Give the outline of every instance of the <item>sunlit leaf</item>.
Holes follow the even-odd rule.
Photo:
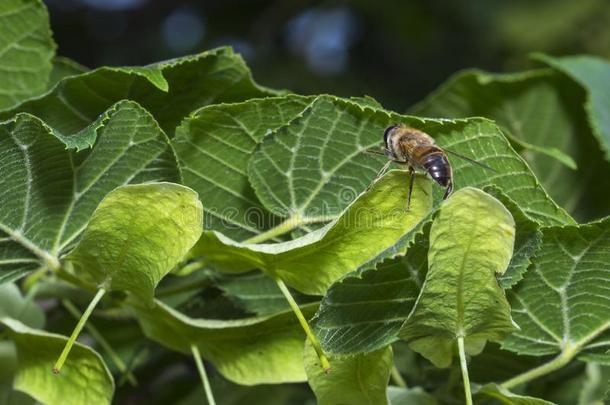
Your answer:
[[[154,289],[159,281],[180,262],[188,251],[198,239],[202,230],[202,205],[194,191],[187,187],[171,183],[148,183],[144,184],[122,186],[107,194],[95,210],[77,245],[65,259],[73,264],[75,275],[87,274],[96,284],[107,290],[118,290],[129,291],[146,302],[152,301]]]
[[[422,289],[412,312],[400,330],[400,337],[408,341],[411,348],[430,360],[439,367],[448,366],[451,362],[456,339],[464,338],[467,351],[472,354],[478,354],[487,340],[498,340],[516,328],[510,316],[510,307],[495,277],[504,273],[512,256],[515,234],[514,221],[510,213],[499,201],[478,189],[466,188],[455,193],[441,207],[431,226],[428,259],[429,268]]]
[[[287,311],[265,316],[226,321],[192,318],[173,309],[160,301],[156,301],[153,309],[138,305],[132,305],[145,334],[150,338],[171,349],[187,354],[191,354],[191,345],[196,344],[204,358],[212,362],[224,377],[239,384],[250,385],[266,383],[300,382],[306,379],[303,363],[303,347],[305,336],[292,311]],[[301,308],[307,317],[311,316],[318,306],[314,304]]]
[[[308,341],[305,348],[304,359],[308,382],[315,394],[319,405],[333,405],[337,404],[366,405],[372,404],[384,405],[388,404],[386,390],[393,362],[392,350],[389,346],[370,353],[346,357],[331,357],[332,370],[327,374],[320,365],[318,358],[313,348]]]
[[[385,250],[395,245],[400,238],[414,230],[431,209],[431,200],[430,181],[420,176],[415,179],[411,208],[407,212],[405,204],[407,198],[409,175],[402,171],[393,171],[374,184],[370,190],[359,197],[338,218],[324,227],[295,240],[283,243],[254,245],[236,242],[217,232],[204,232],[201,239],[193,250],[194,254],[201,256],[207,261],[228,271],[237,271],[255,268],[259,268],[274,277],[278,277],[292,287],[302,292],[312,294],[323,294],[330,284],[345,274],[364,264]]]
[[[114,382],[111,375],[100,356],[93,350],[83,345],[76,343],[72,350],[70,361],[65,366],[60,376],[54,375],[51,370],[57,354],[67,341],[66,337],[27,327],[14,319],[2,318],[0,322],[9,329],[9,335],[15,343],[17,348],[18,370],[14,382],[14,388],[24,392],[41,402],[48,405],[78,405],[87,404],[98,405],[111,404],[114,388]]]
[[[392,386],[388,386],[388,400],[390,405],[437,405],[438,402],[434,396],[424,391],[421,387],[409,388],[401,388]]]

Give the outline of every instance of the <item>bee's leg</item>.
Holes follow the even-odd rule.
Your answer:
[[[410,178],[408,195],[407,204],[407,211],[411,210],[410,209],[411,198],[414,182],[414,168],[411,166],[409,166],[409,172]]]
[[[449,180],[445,193],[443,197],[443,200],[447,199],[448,197],[451,193],[453,189],[453,184],[451,180]]]
[[[393,162],[392,160],[388,160],[388,161],[381,169],[373,180],[366,189],[365,191],[368,191],[376,181],[382,177],[388,170],[390,166]]]

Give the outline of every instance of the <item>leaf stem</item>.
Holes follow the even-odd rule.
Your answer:
[[[290,217],[278,225],[260,234],[247,239],[241,242],[251,244],[260,243],[276,237],[291,231],[302,225],[331,221],[337,217],[333,216],[304,217],[298,214],[295,214]]]
[[[308,323],[295,300],[285,284],[279,277],[275,277],[275,281],[292,309],[305,332],[321,363],[321,365],[325,373],[330,373],[330,363],[322,348],[320,343],[315,335],[310,328]]]
[[[394,364],[391,370],[391,378],[395,385],[402,388],[407,388],[407,386],[406,382],[402,376],[400,372]]]
[[[215,405],[215,400],[212,392],[210,383],[205,370],[197,344],[191,344],[191,350],[201,378],[204,390],[206,394],[207,401],[209,405]]]
[[[103,288],[100,288],[92,300],[79,320],[67,342],[64,348],[52,369],[54,374],[59,374],[60,371],[67,358],[70,351],[76,339],[80,333],[94,309],[105,293],[107,291]]]
[[[108,355],[119,371],[127,376],[127,379],[133,387],[138,385],[136,378],[133,374],[127,367],[123,361],[109,343],[94,325],[88,322],[85,327],[88,331],[104,350]],[[62,300],[62,304],[76,319],[80,319],[82,315],[73,303],[67,299]]]
[[[578,348],[571,346],[566,346],[560,354],[550,361],[535,368],[514,377],[501,384],[501,386],[507,389],[510,389],[514,387],[530,381],[559,369],[568,364],[578,352]]]
[[[462,373],[462,377],[464,388],[466,404],[471,405],[473,404],[470,384],[466,358],[464,343],[464,336],[457,337],[459,355],[460,359],[460,364]]]

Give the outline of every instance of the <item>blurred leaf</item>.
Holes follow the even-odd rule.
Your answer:
[[[528,396],[514,394],[506,389],[501,387],[496,384],[488,384],[480,388],[478,392],[479,395],[496,399],[502,403],[508,405],[554,405],[553,403],[545,400]]]
[[[29,98],[43,93],[47,87],[47,83],[52,69],[52,59],[54,55],[56,46],[53,40],[49,25],[49,19],[46,7],[40,0],[3,0],[0,4],[0,72],[0,110],[5,110]]]
[[[23,297],[17,285],[13,283],[0,284],[0,318],[13,318],[32,328],[43,328],[45,321],[45,314],[41,308],[37,306],[33,300]]]
[[[203,256],[205,260],[229,271],[237,271],[255,268],[259,268],[274,277],[278,277],[293,288],[308,294],[323,294],[330,284],[350,271],[362,265],[397,242],[404,235],[411,233],[430,211],[432,202],[429,181],[420,176],[415,179],[411,208],[406,212],[405,205],[408,189],[405,185],[409,180],[409,175],[402,171],[392,171],[375,183],[369,191],[363,194],[348,207],[339,218],[323,227],[296,240],[274,244],[262,244],[258,245],[238,243],[217,232],[205,232],[193,250],[194,254]]]
[[[288,96],[251,100],[236,104],[221,104],[205,107],[192,114],[177,128],[175,137],[172,141],[182,169],[185,184],[197,191],[205,202],[205,229],[217,230],[236,240],[242,240],[258,234],[279,223],[280,219],[266,212],[258,200],[248,180],[247,172],[248,160],[264,136],[278,127],[286,124],[305,109],[312,98],[298,96]]]
[[[600,58],[589,56],[578,56],[555,58],[549,56],[538,54],[536,58],[546,63],[550,66],[567,75],[580,84],[587,93],[588,97],[585,107],[587,112],[590,126],[600,145],[606,156],[606,160],[610,161],[610,63]]]
[[[474,116],[483,116],[495,120],[509,137],[550,194],[565,208],[583,218],[592,218],[608,214],[608,208],[600,188],[610,187],[610,181],[600,177],[598,173],[610,171],[610,164],[605,162],[586,125],[583,109],[584,98],[581,89],[560,75],[548,69],[508,74],[493,74],[476,70],[468,70],[455,75],[422,102],[411,109],[413,113],[428,116],[454,118]],[[579,170],[573,171],[573,162]]]
[[[26,393],[43,403],[49,405],[111,404],[114,388],[114,382],[101,357],[93,350],[76,342],[70,356],[70,361],[64,367],[61,376],[54,375],[51,371],[58,352],[60,352],[67,340],[64,336],[49,333],[36,329],[32,329],[13,319],[3,317],[0,322],[9,329],[9,334],[17,346],[18,370],[14,382],[15,389]]]
[[[332,368],[328,374],[325,373],[311,344],[308,341],[305,345],[304,359],[308,382],[315,394],[319,405],[334,405],[339,404],[362,405],[388,405],[386,391],[393,362],[392,351],[390,346],[369,353],[346,357],[330,357]]]
[[[67,77],[81,74],[87,72],[89,69],[70,59],[65,57],[58,57],[56,56],[53,60],[53,66],[47,86],[49,90],[61,80]]]
[[[147,337],[173,350],[190,355],[192,344],[197,344],[203,357],[213,363],[224,377],[239,384],[248,385],[306,381],[302,359],[305,336],[292,311],[285,311],[271,315],[235,320],[213,320],[192,318],[173,309],[160,301],[155,301],[155,306],[151,309],[133,301],[132,306]],[[307,317],[311,316],[318,306],[314,304],[301,308]]]
[[[400,330],[400,337],[408,341],[411,348],[431,361],[438,367],[448,367],[451,363],[454,344],[457,338],[465,338],[466,351],[472,354],[479,354],[487,340],[498,340],[516,328],[510,316],[510,308],[502,290],[494,277],[505,272],[513,252],[515,232],[514,221],[509,211],[496,199],[478,189],[466,188],[456,192],[442,205],[431,226],[427,276],[414,308]]]
[[[312,323],[324,349],[331,353],[347,354],[351,353],[368,352],[382,348],[398,339],[398,331],[408,316],[418,295],[427,270],[427,260],[428,238],[422,234],[417,234],[413,245],[408,248],[405,256],[384,262],[372,269],[356,274],[349,274],[332,285],[323,298],[319,309]]]
[[[73,264],[77,275],[87,274],[104,289],[129,291],[145,302],[152,302],[155,287],[160,280],[179,263],[201,235],[203,211],[197,193],[187,187],[171,183],[149,183],[145,184],[121,186],[107,194],[95,210],[77,245],[65,259]]]
[[[435,397],[429,394],[420,387],[408,388],[402,388],[391,386],[389,386],[387,391],[388,395],[388,400],[390,405],[437,405],[438,403]]]
[[[234,54],[230,48],[219,48],[196,55],[184,57],[141,67],[104,67],[76,76],[66,77],[44,95],[34,100],[28,101],[0,115],[0,119],[12,116],[18,112],[28,112],[40,118],[57,131],[66,136],[74,135],[88,125],[113,104],[124,99],[134,100],[151,112],[165,132],[171,135],[181,119],[197,108],[214,103],[240,101],[255,97],[263,97],[274,93],[255,84],[252,79],[249,71],[240,56]]]
[[[607,292],[607,286],[610,258],[610,217],[598,222],[576,226],[543,228],[543,242],[523,280],[509,292],[509,299],[513,308],[512,314],[522,330],[513,333],[503,340],[502,347],[518,353],[539,356],[557,353],[562,353],[557,361],[564,364],[578,354],[584,360],[594,357],[595,361],[610,361],[609,355],[604,353],[610,346],[610,339],[603,334],[610,328],[610,297]],[[588,349],[594,349],[596,355],[579,353]]]
[[[27,114],[20,114],[10,121],[0,124],[0,149],[4,152],[0,157],[0,189],[4,190],[0,195],[0,283],[16,279],[39,267],[58,268],[58,259],[74,242],[86,225],[96,206],[106,194],[116,187],[128,183],[165,180],[177,181],[180,176],[166,137],[149,114],[135,103],[126,101],[115,105],[82,133],[88,141],[76,142],[81,148],[90,143],[91,148],[80,152],[70,149],[40,120]]]
[[[217,286],[224,291],[227,297],[235,302],[249,312],[258,315],[267,315],[284,311],[290,309],[289,305],[274,280],[264,273],[257,272],[237,277],[217,277],[216,282]],[[294,291],[292,293],[295,299],[300,303],[308,301],[308,298]]]

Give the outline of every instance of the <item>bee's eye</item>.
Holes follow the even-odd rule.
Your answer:
[[[390,149],[390,145],[388,143],[388,139],[390,134],[392,130],[399,126],[399,124],[393,124],[385,129],[384,134],[384,143],[386,147],[386,149]]]

